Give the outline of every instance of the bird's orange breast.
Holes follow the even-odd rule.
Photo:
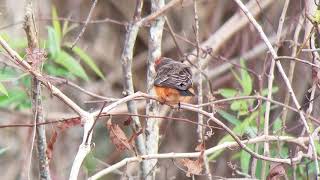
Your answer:
[[[154,86],[155,90],[156,93],[160,101],[164,103],[173,104],[178,104],[180,102],[188,102],[190,101],[192,97],[190,96],[181,96],[178,90],[173,88],[166,87]]]

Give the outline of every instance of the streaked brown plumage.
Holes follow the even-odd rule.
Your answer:
[[[154,81],[154,85],[155,91],[160,101],[170,104],[178,104],[181,102],[189,102],[194,95],[194,91],[192,87],[192,74],[190,68],[186,65],[168,58],[160,57],[155,63],[156,77]]]

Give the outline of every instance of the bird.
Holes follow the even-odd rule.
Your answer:
[[[170,105],[174,105],[178,104],[180,107],[180,102],[189,103],[192,98],[196,94],[194,94],[192,77],[192,73],[190,67],[182,63],[169,58],[163,57],[159,57],[155,62],[155,66],[156,76],[154,80],[154,88],[157,96],[159,100],[162,104],[166,103]]]

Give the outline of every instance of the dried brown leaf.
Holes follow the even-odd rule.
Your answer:
[[[56,126],[62,131],[71,127],[81,124],[81,119],[79,118],[74,118],[66,121],[64,121],[58,125]]]
[[[282,164],[278,163],[275,163],[271,164],[271,166],[270,171],[267,177],[267,180],[279,180],[281,176],[282,177],[286,176],[286,172]]]
[[[52,158],[53,154],[54,145],[57,139],[57,135],[58,135],[57,131],[55,130],[52,135],[47,145],[46,154],[48,159],[48,163]]]
[[[106,125],[108,130],[109,130],[109,135],[112,142],[116,147],[118,150],[122,151],[127,149],[128,150],[132,150],[132,146],[129,141],[125,134],[120,127],[116,124],[112,124],[111,120],[109,120]]]
[[[204,143],[201,143],[197,145],[195,149],[195,151],[200,151],[198,152],[202,151],[201,152],[204,151],[205,151],[205,147]]]
[[[124,121],[123,125],[125,126],[129,126],[132,122],[133,121],[131,116],[130,116]]]
[[[202,163],[201,159],[198,159],[194,161],[187,158],[185,158],[180,161],[183,166],[187,167],[187,172],[186,176],[191,177],[192,174],[196,175],[200,175],[200,174],[202,171]]]

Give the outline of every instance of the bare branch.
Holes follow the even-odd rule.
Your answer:
[[[46,152],[47,150],[46,135],[45,126],[37,126],[36,124],[44,122],[42,102],[41,84],[39,80],[35,77],[33,77],[32,80],[31,94],[32,102],[32,108],[34,124],[34,129],[31,147],[29,163],[28,172],[28,179],[30,179],[31,163],[32,154],[34,143],[35,137],[37,144],[38,160],[40,176],[41,180],[51,180],[48,159]],[[32,64],[33,68],[40,72],[42,67],[42,63],[44,60],[45,55],[43,53],[39,48],[37,37],[37,32],[36,25],[34,19],[34,15],[33,11],[32,0],[28,0],[25,5],[25,16],[24,29],[27,35],[28,43],[27,55]]]
[[[125,40],[121,58],[123,76],[124,88],[124,95],[129,97],[130,96],[134,94],[134,88],[132,70],[132,64],[134,47],[138,32],[140,27],[138,23],[137,24],[138,21],[141,17],[141,13],[143,5],[143,0],[138,0],[136,5],[135,14],[134,12],[133,22],[129,23],[126,29],[127,31],[125,38]],[[136,143],[137,145],[137,149],[140,154],[145,154],[146,151],[145,146],[145,138],[142,136],[138,136],[137,139]],[[128,101],[127,104],[128,112],[130,113],[137,114],[137,107],[136,102],[132,101]],[[133,117],[133,127],[136,132],[137,132],[141,129],[141,125],[140,121],[138,117]]]
[[[157,59],[161,57],[161,52],[163,29],[165,20],[164,17],[156,17],[152,23],[150,28],[149,35],[149,39],[148,48],[149,46],[148,55],[147,78],[147,93],[150,95],[154,95],[153,84],[156,74],[154,66]],[[146,131],[148,132],[146,136],[146,154],[154,154],[158,153],[159,143],[159,119],[153,118],[148,118],[146,125]],[[147,161],[143,164],[144,168],[143,174],[143,178],[149,180],[154,180],[156,176],[156,172],[153,167],[155,167],[157,163],[157,159]],[[152,100],[148,100],[146,108],[146,114],[150,116],[159,115],[159,106],[156,101]],[[159,12],[165,6],[165,0],[151,0],[151,12],[154,13]],[[169,3],[173,4],[171,0]]]
[[[286,14],[290,0],[286,0],[279,20],[278,30],[277,31],[276,44],[279,44],[282,32],[283,26],[285,20]],[[272,99],[272,93],[274,76],[275,62],[277,60],[273,59],[272,59],[269,71],[268,78],[268,92],[267,97],[268,99]],[[264,135],[268,136],[269,134],[269,128],[271,103],[272,102],[266,102],[266,108],[264,120]],[[266,177],[266,173],[267,163],[265,160],[262,164],[262,170],[261,177],[262,179]],[[265,142],[264,145],[264,155],[269,157],[270,151],[268,142]],[[278,50],[278,46],[277,45],[275,49],[274,50],[276,54]]]
[[[165,159],[182,158],[186,158],[199,157],[200,153],[201,152],[191,152],[189,153],[174,153],[154,154],[144,155],[140,157],[132,157],[124,159],[121,161],[113,165],[98,172],[94,175],[89,178],[89,180],[95,180],[100,178],[132,162],[138,162],[142,160],[155,159]],[[295,138],[287,136],[260,136],[255,138],[248,140],[241,141],[242,144],[253,144],[268,141],[268,142],[275,141],[282,141],[290,143],[294,143],[300,145],[304,145],[304,143],[309,141],[310,140],[306,137]],[[225,142],[223,143],[218,145],[210,148],[205,151],[205,155],[209,155],[221,150],[228,148],[240,147],[238,146],[240,145],[236,142]],[[294,163],[300,162],[302,158],[308,156],[300,152],[300,154],[296,157],[292,159]],[[274,159],[277,160],[282,161],[284,160],[290,163],[290,159]]]

